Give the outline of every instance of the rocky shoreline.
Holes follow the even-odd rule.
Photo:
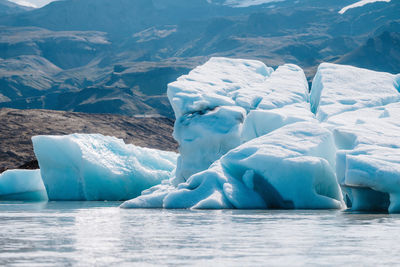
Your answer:
[[[177,151],[178,146],[172,135],[174,121],[168,118],[160,117],[133,117],[120,115],[102,114],[93,114],[59,111],[34,109],[30,110],[20,110],[16,109],[2,108],[0,111],[0,173],[8,169],[20,168],[29,169],[34,169],[38,167],[32,146],[31,137],[37,135],[63,135],[75,133],[98,133],[123,139],[128,144],[133,144],[145,147],[154,148],[170,151]]]

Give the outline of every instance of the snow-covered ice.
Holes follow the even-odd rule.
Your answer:
[[[98,134],[74,134],[65,136],[36,136],[32,138],[35,153],[38,160],[44,184],[50,200],[124,200],[136,197],[144,190],[156,185],[169,178],[176,165],[177,154],[173,152],[167,152],[125,144],[123,140]]]
[[[251,111],[246,118],[242,128],[241,138],[242,142],[245,142],[255,138],[269,133],[285,125],[297,122],[304,121],[312,122],[317,123],[315,116],[309,111],[309,102],[305,102],[284,106],[284,107],[267,110],[262,110],[260,109]]]
[[[40,174],[40,170],[8,170],[0,174],[0,200],[14,200],[37,201],[47,201],[47,194]]]
[[[268,121],[267,115],[261,122],[258,115],[252,115],[253,111],[271,110],[294,104],[303,104],[303,108],[307,110],[306,104],[308,100],[308,85],[303,71],[297,66],[289,64],[281,66],[275,71],[261,62],[252,60],[247,60],[223,58],[211,58],[207,63],[194,69],[187,75],[182,76],[175,82],[168,85],[168,97],[175,113],[176,119],[174,130],[174,137],[178,142],[180,155],[177,166],[175,184],[186,181],[191,175],[206,169],[214,162],[227,152],[253,137],[266,133],[273,121]],[[255,124],[255,119],[260,126],[252,133],[249,126],[243,133],[243,124],[250,125]],[[289,123],[295,120],[282,120],[280,124]],[[274,120],[273,115],[269,116]]]
[[[370,210],[381,209],[400,213],[400,105],[399,101],[400,75],[395,75],[351,67],[324,63],[320,66],[314,80],[311,92],[311,99],[312,109],[321,121],[324,127],[331,130],[334,136],[337,149],[336,172],[338,182],[342,185],[348,200],[354,210]]]
[[[319,67],[317,72],[313,80],[310,97],[311,109],[317,116],[319,120],[324,121],[329,117],[349,111],[370,107],[376,107],[400,101],[400,96],[398,91],[400,78],[389,73],[379,72],[354,67],[350,66],[327,63],[322,63]]]
[[[366,187],[387,194],[390,198],[390,202],[385,200],[385,205],[371,202],[378,202],[372,195],[368,201],[367,191],[359,196],[363,198],[362,202],[357,196],[349,197],[354,202],[352,208],[356,210],[361,210],[374,209],[378,205],[382,206],[384,210],[388,209],[392,212],[399,212],[400,210],[398,198],[400,193],[400,148],[400,103],[394,103],[381,107],[369,108],[348,112],[332,117],[328,122],[333,130],[338,149],[337,156],[337,175],[339,183],[343,185],[356,188],[348,189],[353,192],[361,187]],[[342,126],[343,120],[347,122]]]
[[[187,182],[180,184],[174,191],[165,186],[122,204],[122,208],[147,207],[219,209],[224,208],[256,209],[265,208],[339,208],[343,205],[341,192],[334,173],[335,157],[335,150],[333,138],[331,132],[320,127],[317,123],[302,122],[287,125],[266,135],[257,138],[245,143],[229,152],[211,166],[208,170],[195,174],[189,178]]]
[[[148,190],[140,197],[124,203],[122,207],[129,208],[140,207],[191,208],[341,208],[341,192],[335,177],[335,150],[332,133],[320,127],[309,107],[308,85],[303,71],[297,66],[289,64],[278,67],[275,71],[258,61],[221,58],[212,58],[211,60],[170,84],[168,88],[168,95],[177,117],[173,135],[180,145],[180,155],[176,173],[178,178]]]
[[[372,71],[348,66],[324,63],[319,66],[309,97],[307,83],[301,69],[293,65],[283,65],[275,71],[258,62],[252,61],[215,58],[169,85],[168,94],[176,115],[175,136],[180,145],[181,156],[178,162],[177,174],[183,179],[169,180],[144,192],[142,196],[124,203],[121,207],[209,208],[342,208],[341,185],[346,202],[355,210],[370,210],[383,209],[392,212],[400,212],[400,75]]]

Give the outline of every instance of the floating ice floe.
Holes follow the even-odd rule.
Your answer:
[[[336,173],[338,181],[343,188],[348,206],[355,210],[383,210],[391,212],[400,212],[400,96],[399,92],[400,84],[400,75],[395,75],[351,67],[324,63],[320,66],[314,80],[311,92],[311,99],[312,109],[321,121],[323,126],[332,131],[337,148]]]
[[[176,165],[177,154],[173,152],[167,152],[125,144],[123,140],[98,134],[74,134],[65,136],[36,136],[32,138],[35,153],[38,160],[43,181],[50,200],[124,200],[136,197],[144,190],[160,183],[164,180],[169,178]]]
[[[36,201],[47,201],[47,195],[45,187],[44,187],[40,173],[40,170],[8,170],[0,174],[0,200],[15,201],[13,200]]]

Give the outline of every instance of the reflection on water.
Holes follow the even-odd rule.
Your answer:
[[[400,216],[384,214],[365,214],[330,210],[318,211],[302,211],[220,210],[214,211],[196,210],[127,210],[118,208],[119,202],[86,202],[12,203],[0,202],[0,265],[35,265],[39,266],[50,265],[117,265],[133,263],[139,264],[170,265],[223,265],[293,265],[326,264],[330,265],[345,264],[367,265],[384,264],[398,264],[400,257],[398,242],[400,234]]]

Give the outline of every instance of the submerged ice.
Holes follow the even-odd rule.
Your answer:
[[[176,152],[167,152],[125,144],[123,140],[98,134],[74,134],[65,136],[36,136],[32,138],[35,153],[39,163],[42,178],[50,200],[124,200],[136,197],[144,190],[159,183],[164,180],[169,178],[176,164]]]

